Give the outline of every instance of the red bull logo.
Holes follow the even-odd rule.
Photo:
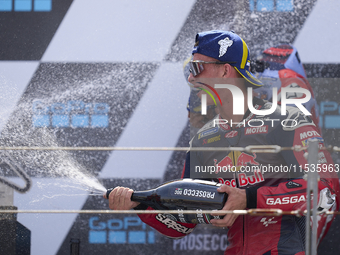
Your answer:
[[[240,166],[255,165],[259,165],[259,164],[256,160],[255,162],[256,154],[252,153],[252,155],[247,154],[242,152],[240,156],[239,156],[237,160],[237,165],[235,166]]]
[[[231,187],[236,187],[236,181],[235,179],[229,180],[225,180],[222,178],[218,178],[219,183],[224,184]]]
[[[263,182],[264,180],[263,174],[262,173],[260,169],[256,169],[258,170],[254,170],[254,174],[252,175],[247,175],[244,173],[239,173],[238,175],[238,179],[239,187],[243,187],[249,185],[253,185],[257,183]]]
[[[248,185],[253,185],[257,183],[263,182],[265,180],[261,170],[259,169],[253,171],[255,172],[251,175],[247,175],[244,173],[239,173],[237,179],[239,188],[240,187],[244,187]],[[218,178],[219,183],[224,184],[231,187],[236,187],[236,179],[226,180],[222,178]]]
[[[219,162],[217,164],[217,159],[214,159],[214,165],[216,169],[220,169],[225,172],[227,171],[225,170],[233,171],[231,172],[239,171],[242,166],[244,167],[246,166],[253,165],[257,166],[260,164],[255,160],[256,158],[256,154],[252,153],[251,155],[243,152],[242,153],[238,152],[231,152]],[[236,164],[233,163],[236,162]]]

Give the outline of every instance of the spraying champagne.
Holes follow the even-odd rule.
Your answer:
[[[216,189],[222,185],[215,182],[201,180],[187,179],[182,179],[180,180],[170,181],[153,189],[142,191],[136,191],[132,194],[131,199],[133,201],[138,202],[151,207],[157,210],[178,210],[178,214],[172,215],[167,214],[166,216],[174,220],[186,223],[195,223],[210,224],[210,219],[215,218],[219,219],[219,216],[214,216],[200,213],[201,210],[221,210],[226,202],[229,194],[223,193],[219,193]],[[181,212],[184,210],[195,210],[197,211],[196,215],[184,214]],[[107,190],[106,197],[107,199],[113,188]]]

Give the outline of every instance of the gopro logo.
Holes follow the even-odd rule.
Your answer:
[[[39,100],[34,100],[32,108],[33,113],[32,122],[34,127],[42,127],[65,128],[69,127],[74,128],[103,128],[108,127],[109,123],[108,113],[110,108],[108,104],[104,103],[85,103],[82,101],[69,101],[65,103],[54,103],[49,105]]]
[[[98,217],[91,217],[89,220],[89,225],[90,229],[89,234],[89,243],[94,244],[107,244],[105,243],[114,244],[154,244],[155,242],[155,232],[151,228],[146,226],[146,224],[141,221],[139,217],[125,217],[122,219],[110,219],[106,221],[100,221]]]
[[[33,0],[35,1],[29,0],[14,0],[14,3],[13,0],[0,0],[0,11],[5,12],[9,12],[13,10],[17,12],[31,12],[32,10],[36,12],[50,12],[52,9],[52,0]]]
[[[340,107],[338,103],[333,101],[322,101],[320,104],[320,127],[323,127],[327,129],[340,129]]]

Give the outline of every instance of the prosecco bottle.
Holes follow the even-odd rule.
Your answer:
[[[177,210],[179,214],[166,214],[164,215],[173,220],[185,223],[210,224],[210,219],[216,218],[219,219],[220,217],[201,213],[202,210],[221,210],[227,200],[228,194],[224,193],[218,193],[217,188],[221,186],[221,184],[210,181],[191,179],[182,179],[168,182],[153,189],[142,191],[134,191],[130,200],[138,202],[146,206],[149,206],[156,210]],[[197,214],[182,214],[183,210],[196,210]],[[113,189],[108,189],[106,193],[106,198],[107,198]]]

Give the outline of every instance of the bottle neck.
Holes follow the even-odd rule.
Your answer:
[[[134,193],[132,195],[131,200],[137,202],[144,202],[159,201],[159,197],[156,193],[156,189],[150,189],[152,190],[138,191],[134,191]]]

